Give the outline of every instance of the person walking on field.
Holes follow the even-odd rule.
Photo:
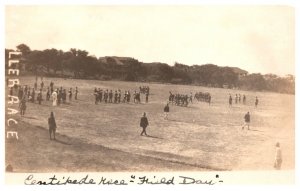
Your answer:
[[[146,116],[146,113],[144,112],[143,116],[140,121],[140,127],[144,128],[143,129],[140,135],[143,136],[144,133],[147,137],[148,136],[146,132],[146,129],[148,125],[149,125],[148,120]]]
[[[50,140],[52,140],[52,133],[55,141],[56,140],[55,136],[57,125],[56,127],[56,123],[53,112],[52,113],[51,111],[50,116],[48,119],[49,130]]]
[[[250,115],[249,110],[244,117],[245,121],[245,123],[242,127],[243,130],[245,126],[248,126],[248,130],[250,130],[249,125],[250,127]]]
[[[257,96],[255,102],[255,107],[257,107],[258,103],[259,102]]]
[[[278,142],[276,143],[276,147],[275,160],[274,167],[276,170],[280,170],[281,169],[282,159],[282,155],[280,147],[280,143]]]
[[[164,108],[164,119],[167,120],[168,119],[168,115],[170,108],[169,110],[169,105],[167,102],[167,104]]]

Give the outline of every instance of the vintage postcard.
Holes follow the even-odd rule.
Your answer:
[[[97,5],[12,5],[5,5],[5,56],[2,67],[5,72],[5,85],[2,90],[5,94],[4,126],[5,132],[5,184],[30,185],[72,185],[76,184],[113,185],[188,185],[260,184],[294,184],[295,175],[295,7],[287,5]]]

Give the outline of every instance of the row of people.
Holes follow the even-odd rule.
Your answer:
[[[196,92],[194,96],[194,99],[198,100],[196,101],[206,102],[210,104],[211,102],[211,97],[210,93],[206,92],[205,93],[201,92]]]
[[[121,91],[120,89],[116,90],[115,91],[106,89],[107,90],[103,90],[99,88],[95,88],[94,91],[95,100],[95,104],[102,103],[100,102],[109,103],[121,103],[122,95]],[[141,96],[140,92],[134,91],[133,96],[132,94],[134,103],[141,103]],[[125,103],[129,103],[131,99],[131,94],[129,90],[127,91],[125,91],[124,94],[122,102]],[[145,102],[148,103],[149,95],[147,92],[145,95]]]

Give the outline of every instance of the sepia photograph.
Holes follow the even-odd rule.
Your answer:
[[[3,69],[5,70],[5,173],[12,175],[20,173],[51,173],[154,172],[222,172],[265,171],[277,173],[286,171],[295,172],[295,7],[284,5],[19,5],[5,5],[5,57]],[[27,176],[25,182],[33,177]]]

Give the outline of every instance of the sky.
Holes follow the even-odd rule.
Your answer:
[[[81,5],[75,6],[55,6],[51,5],[29,6],[7,6],[5,8],[5,47],[14,49],[18,45],[22,43],[27,45],[33,50],[42,50],[52,48],[61,49],[66,51],[72,48],[82,49],[97,57],[108,56],[119,56],[132,57],[144,62],[161,62],[172,65],[176,62],[188,65],[198,65],[210,63],[222,66],[238,67],[252,73],[273,73],[279,75],[291,74],[295,75],[295,17],[294,8],[289,6],[259,5],[230,6],[212,5],[203,6],[197,5],[181,6],[131,6],[127,5],[121,6],[85,6]]]

